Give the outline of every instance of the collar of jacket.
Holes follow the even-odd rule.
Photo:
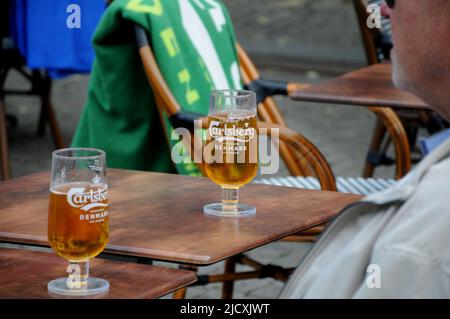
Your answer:
[[[433,152],[427,156],[410,172],[393,186],[381,192],[375,193],[367,196],[362,199],[361,202],[371,203],[379,205],[383,205],[407,201],[406,200],[411,197],[420,181],[426,173],[433,165],[450,156],[450,138],[443,143]]]

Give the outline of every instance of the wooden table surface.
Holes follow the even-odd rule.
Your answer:
[[[90,296],[88,298],[104,298],[137,299],[157,298],[196,281],[197,277],[194,272],[119,261],[106,260],[97,258],[90,261],[90,275],[107,280],[110,285],[109,291],[105,294]],[[53,253],[40,252],[21,249],[0,248],[0,298],[11,298],[15,299],[30,298],[67,298],[63,296],[49,295],[47,288],[48,282],[54,279],[67,276],[66,270],[67,261]]]
[[[321,83],[312,85],[311,87],[295,92],[291,95],[291,99],[302,101],[320,102],[338,104],[347,104],[365,106],[384,106],[394,108],[423,109],[429,109],[428,105],[418,98],[404,91],[395,88],[391,79],[392,69],[392,65],[388,63],[382,63],[363,68],[343,75],[331,80]]]
[[[157,260],[204,265],[215,263],[226,258],[271,242],[327,221],[348,204],[358,200],[361,196],[330,192],[315,191],[275,186],[249,184],[242,188],[240,198],[242,202],[256,206],[257,210],[256,216],[241,218],[214,218],[203,215],[203,206],[208,203],[220,201],[221,189],[206,178],[112,169],[108,169],[108,174],[110,213],[110,240],[105,251],[110,253],[149,258]],[[49,179],[49,172],[43,172],[0,183],[0,241],[48,246],[47,237],[47,219]]]

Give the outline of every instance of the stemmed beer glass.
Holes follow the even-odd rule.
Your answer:
[[[102,150],[83,148],[70,148],[54,151],[52,155],[52,166],[50,190],[48,221],[48,238],[50,246],[55,250],[58,255],[69,261],[67,269],[69,277],[52,280],[48,284],[48,289],[50,293],[74,296],[83,296],[106,292],[109,288],[109,283],[103,279],[89,277],[89,260],[102,252],[108,242],[109,236],[108,190],[106,176],[105,154]]]
[[[205,170],[211,180],[222,187],[222,203],[215,203],[204,206],[204,214],[222,217],[235,217],[252,215],[256,213],[256,207],[239,203],[239,188],[251,181],[257,175],[258,165],[258,150],[256,104],[256,96],[254,92],[242,90],[215,90],[211,95],[208,123],[207,143],[204,150]]]

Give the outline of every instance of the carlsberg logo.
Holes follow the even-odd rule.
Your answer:
[[[211,137],[219,142],[227,141],[248,142],[253,139],[256,133],[255,128],[249,127],[249,123],[245,123],[245,128],[239,127],[238,129],[234,123],[232,127],[218,127],[221,123],[218,121],[211,121],[209,131]]]
[[[71,188],[67,195],[67,201],[69,205],[75,208],[79,208],[85,211],[89,211],[91,208],[100,207],[106,207],[109,205],[101,202],[108,198],[108,191],[106,187],[102,189],[95,190],[91,190],[88,192],[84,192],[85,188],[81,187],[82,188]]]

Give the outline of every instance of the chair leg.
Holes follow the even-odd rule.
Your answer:
[[[381,144],[386,133],[386,129],[382,122],[378,118],[375,126],[373,135],[370,147],[369,152],[377,152],[380,150]],[[364,178],[368,178],[373,176],[375,167],[374,164],[367,160],[364,167],[363,176]]]
[[[0,171],[1,175],[0,176],[0,180],[5,180],[11,178],[10,172],[9,157],[9,153],[7,137],[6,116],[4,101],[2,97],[0,97]]]
[[[65,147],[63,139],[56,117],[51,101],[50,97],[51,87],[51,79],[46,75],[43,76],[39,75],[35,75],[39,80],[39,84],[38,86],[40,91],[41,105],[41,110],[39,122],[38,127],[38,136],[43,136],[45,133],[45,128],[46,122],[49,122],[50,127],[54,142],[57,149]]]
[[[226,281],[223,283],[222,292],[222,299],[232,299],[234,285],[234,281]],[[235,272],[236,264],[236,263],[233,259],[229,258],[230,259],[225,260],[225,269],[224,274],[228,274],[233,273]]]
[[[173,295],[173,299],[185,299],[187,291],[187,287],[184,287],[174,291]],[[187,265],[180,264],[179,267],[181,269],[192,271],[194,271],[196,274],[198,270],[199,269],[195,266]]]
[[[64,148],[65,146],[61,132],[59,126],[57,122],[56,116],[49,97],[47,96],[42,99],[42,107],[45,111],[46,116],[48,121],[50,125],[51,132],[53,137],[55,146],[57,149]]]
[[[187,289],[188,288],[185,287],[181,288],[177,290],[173,293],[173,299],[185,299],[186,294],[187,290]]]
[[[37,136],[41,137],[45,135],[46,128],[46,124],[48,116],[43,104],[43,98],[41,98],[41,107],[39,117],[39,119],[37,131]]]

